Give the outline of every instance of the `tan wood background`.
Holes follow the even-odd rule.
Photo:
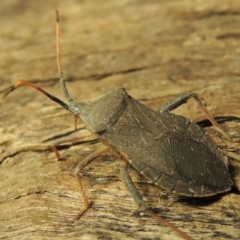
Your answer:
[[[138,0],[58,1],[2,0],[0,11],[0,90],[4,89],[20,78],[34,82],[50,93],[64,100],[58,81],[55,54],[55,9],[59,9],[61,18],[62,38],[62,61],[68,88],[73,98],[80,102],[94,100],[120,87],[125,87],[130,95],[155,110],[178,94],[187,91],[193,91],[203,98],[211,112],[231,135],[240,135],[240,1],[236,0],[221,1],[217,0],[204,1],[180,0]],[[183,239],[177,234],[147,215],[137,211],[137,207],[120,179],[118,158],[110,151],[83,171],[84,181],[92,206],[78,222],[73,219],[83,204],[76,179],[73,174],[74,168],[81,159],[100,147],[98,141],[91,139],[72,144],[66,144],[60,147],[61,161],[57,162],[49,146],[60,137],[68,137],[74,134],[73,120],[71,114],[32,89],[21,87],[0,103],[0,239],[168,239]],[[143,177],[131,169],[133,179],[149,205],[160,215],[196,239],[240,239],[240,196],[237,190],[212,198],[199,200],[181,199],[177,196],[167,196]],[[234,181],[238,186],[240,153],[239,143],[232,144],[223,137],[205,121],[206,117],[199,109],[194,101],[190,101],[175,112],[205,124],[206,130],[229,157]],[[80,122],[78,134],[85,134]]]

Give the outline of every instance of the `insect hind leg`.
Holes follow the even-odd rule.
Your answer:
[[[123,165],[120,170],[121,172],[122,178],[130,194],[139,207],[145,212],[162,224],[168,227],[182,236],[184,239],[188,240],[192,240],[194,239],[187,234],[179,229],[171,223],[154,213],[152,209],[146,207],[143,200],[142,196],[137,189],[134,184],[127,170],[127,164],[126,162],[124,167]]]
[[[236,142],[240,141],[240,139],[238,138],[234,138],[227,133],[225,129],[219,124],[218,123],[204,105],[202,101],[198,96],[197,94],[193,93],[184,93],[179,95],[164,105],[158,110],[160,113],[169,112],[175,109],[185,103],[186,103],[189,98],[193,97],[201,109],[205,114],[208,119],[212,124],[214,126],[215,126],[218,131],[230,141],[232,142]]]

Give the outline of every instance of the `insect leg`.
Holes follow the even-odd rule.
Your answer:
[[[142,196],[137,189],[134,184],[126,168],[128,167],[126,165],[125,167],[121,167],[120,170],[122,177],[123,181],[132,197],[139,207],[145,210],[146,209],[146,205],[145,207]]]
[[[82,179],[80,173],[85,167],[101,155],[108,150],[108,147],[105,146],[100,149],[94,152],[81,161],[76,168],[77,170],[76,175],[79,185],[81,193],[83,198],[83,202],[84,206],[83,207],[78,214],[77,213],[76,219],[79,219],[88,209],[90,206],[90,202],[89,204],[88,198],[84,189],[83,182],[82,184]]]
[[[60,159],[60,155],[56,147],[59,145],[64,143],[77,141],[85,138],[91,135],[91,133],[87,133],[87,134],[80,136],[68,138],[64,138],[55,142],[51,144],[51,147],[53,151],[54,152],[57,159],[58,160]]]
[[[185,93],[178,95],[178,96],[164,105],[158,110],[160,113],[169,112],[172,110],[173,110],[178,107],[187,102],[187,100],[191,97],[193,97],[198,104],[202,111],[204,112],[208,119],[212,124],[214,126],[228,139],[231,141],[233,141],[232,137],[231,137],[221,125],[219,125],[212,115],[207,109],[204,105],[202,101],[198,96],[197,94],[193,93]]]
[[[78,115],[74,114],[73,113],[74,123],[75,132],[77,129],[77,121],[79,117]]]
[[[145,212],[158,221],[162,224],[168,227],[182,236],[184,239],[189,240],[193,240],[193,238],[188,235],[166,220],[162,218],[153,212],[154,211],[146,207],[143,201],[142,195],[139,192],[135,186],[127,170],[127,164],[124,165],[126,166],[122,166],[120,170],[121,170],[121,172],[122,178],[130,194],[139,207]]]

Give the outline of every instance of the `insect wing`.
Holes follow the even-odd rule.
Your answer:
[[[171,131],[168,126],[172,126],[170,121],[167,127],[158,113],[152,110],[133,99],[128,102],[125,110],[114,126],[103,134],[101,138],[109,144],[113,148],[127,159],[137,170],[150,179],[156,184],[169,191],[175,192],[181,195],[192,196],[201,196],[199,197],[214,195],[217,193],[230,190],[232,183],[230,176],[225,165],[212,150],[200,142],[191,137],[191,133],[183,135],[181,129],[179,132]]]

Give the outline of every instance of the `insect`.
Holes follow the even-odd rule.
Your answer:
[[[87,210],[90,206],[82,181],[81,172],[86,166],[108,150],[111,149],[120,157],[123,164],[121,168],[121,175],[126,186],[135,201],[142,209],[161,222],[180,234],[186,239],[193,239],[170,223],[158,216],[152,211],[145,206],[141,195],[132,181],[127,169],[129,163],[140,173],[149,179],[158,186],[166,191],[189,197],[205,197],[228,191],[230,190],[233,183],[230,174],[228,173],[227,160],[218,147],[202,128],[188,119],[174,114],[170,112],[184,103],[191,97],[195,99],[210,121],[228,137],[228,135],[215,120],[205,107],[198,96],[194,93],[188,93],[182,94],[177,97],[163,106],[157,112],[151,109],[129,96],[125,89],[121,88],[110,93],[96,101],[92,102],[88,104],[75,102],[69,95],[63,76],[61,63],[59,37],[60,39],[59,15],[56,11],[56,29],[57,61],[61,87],[67,99],[68,103],[66,103],[32,83],[20,80],[4,91],[3,98],[18,87],[23,85],[34,88],[73,114],[75,119],[75,129],[78,117],[82,119],[88,130],[98,138],[103,144],[102,148],[94,152],[80,162],[77,167],[76,174],[83,199],[83,207],[76,218],[80,218]],[[57,142],[51,146],[58,160],[60,156],[56,146],[65,142],[81,139],[81,137],[78,138],[63,140]]]

